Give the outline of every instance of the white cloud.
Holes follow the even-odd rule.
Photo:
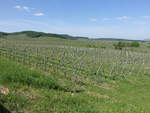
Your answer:
[[[122,16],[120,17],[116,17],[117,20],[126,20],[131,18],[127,16]]]
[[[96,22],[99,21],[95,18],[90,18],[89,21],[92,22]]]
[[[13,8],[19,9],[23,8],[19,5],[18,5]]]
[[[22,8],[27,11],[31,10],[30,9],[29,7],[25,6],[22,7]]]
[[[17,5],[13,8],[19,9],[17,10],[22,10],[33,13],[36,11],[36,12],[38,11],[34,8],[29,7],[25,6]],[[36,13],[31,15],[38,16],[44,16],[46,14],[42,13]]]
[[[44,16],[46,14],[42,13],[37,13],[32,15],[36,16]]]
[[[110,18],[104,18],[101,20],[106,21],[110,20]]]
[[[22,10],[29,11],[34,10],[34,8],[31,8],[26,6],[16,5],[14,8]]]
[[[148,19],[150,19],[150,16],[143,16],[143,18]]]

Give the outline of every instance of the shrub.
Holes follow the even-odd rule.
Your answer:
[[[140,44],[137,42],[132,42],[130,45],[130,47],[140,47]]]
[[[121,50],[125,47],[140,47],[140,46],[139,42],[134,42],[136,41],[132,42],[119,42],[112,45],[116,48],[114,49],[120,49]]]
[[[0,38],[2,38],[8,35],[7,33],[1,32],[0,33]]]
[[[112,45],[116,48],[114,49],[118,49],[122,50],[124,46],[125,47],[127,45],[123,42],[117,42],[119,43]]]

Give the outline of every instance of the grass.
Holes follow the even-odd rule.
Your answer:
[[[29,38],[23,35],[14,35],[0,40],[0,48],[8,48],[8,55],[4,53],[3,57],[0,57],[0,85],[9,89],[9,94],[7,95],[0,94],[0,102],[13,112],[16,113],[60,113],[149,113],[150,99],[149,95],[150,85],[149,80],[150,82],[149,51],[147,47],[147,43],[141,42],[140,48],[128,48],[124,51],[114,50],[112,44],[116,42],[109,41],[81,40],[66,40],[53,37],[41,37],[37,39]],[[27,57],[27,55],[38,56],[33,58]],[[18,60],[21,55],[23,59]],[[46,55],[47,58],[49,60],[44,60]]]
[[[46,76],[44,75],[39,72],[31,70],[24,66],[22,66],[19,64],[16,65],[16,64],[10,61],[5,60],[7,59],[2,59],[0,65],[1,79],[0,77],[1,82],[5,82],[9,83],[10,82],[19,83],[25,85],[42,88],[46,88],[51,89],[51,88],[55,89],[59,88],[59,86],[50,76]]]
[[[149,80],[150,82],[150,77],[145,75],[141,77],[133,76],[128,77],[126,80],[110,81],[105,82],[105,84],[95,84],[88,82],[83,86],[87,89],[83,92],[78,93],[66,92],[61,90],[57,90],[56,86],[57,87],[61,87],[61,83],[55,81],[52,76],[43,74],[37,70],[34,70],[4,58],[0,58],[0,84],[8,88],[10,93],[7,95],[0,95],[0,99],[3,104],[9,109],[14,112],[33,113],[42,113],[40,112],[47,113],[149,113],[150,109],[150,99],[149,95],[150,85]]]

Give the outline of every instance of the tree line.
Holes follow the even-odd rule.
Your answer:
[[[126,47],[140,47],[140,43],[135,41],[131,42],[124,42],[118,41],[120,42],[114,44],[112,45],[116,48],[114,49],[120,49],[121,50]]]

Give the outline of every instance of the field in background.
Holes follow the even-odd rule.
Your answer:
[[[75,40],[63,39],[52,37],[30,38],[23,34],[21,35],[11,35],[4,38],[0,38],[1,71],[3,66],[6,65],[3,69],[3,74],[1,76],[1,84],[5,85],[11,89],[12,91],[8,97],[4,97],[2,98],[6,98],[6,105],[11,109],[12,106],[11,101],[9,104],[9,97],[17,99],[12,103],[19,103],[17,107],[11,110],[17,110],[25,112],[39,112],[42,110],[43,112],[74,113],[136,113],[138,112],[143,113],[147,113],[150,109],[148,108],[149,104],[148,100],[150,100],[148,96],[149,92],[147,92],[150,86],[149,82],[150,68],[150,60],[149,42],[140,42],[140,48],[126,48],[122,50],[118,50],[114,49],[113,44],[118,41],[109,41],[81,39]],[[23,95],[17,92],[21,90],[23,94],[25,92],[23,88],[27,89],[27,94],[31,90],[33,91],[29,94],[38,100],[33,100],[33,103],[36,103],[36,106],[33,106],[33,110],[28,104],[30,103],[29,99],[25,93],[22,100],[19,99],[22,97],[12,97],[18,95],[22,96]],[[23,73],[28,73],[22,76],[26,80],[14,76],[20,75],[20,72],[16,73],[18,66],[15,67],[10,70],[6,68],[12,65],[21,65],[22,68],[19,70],[24,70]],[[30,71],[36,70],[41,73],[45,73],[43,79],[41,74],[28,74],[33,72],[29,72],[25,70],[32,70]],[[24,102],[26,106],[19,106]],[[13,73],[15,74],[11,77],[9,73]],[[6,82],[10,83],[7,85],[4,83]],[[10,63],[13,59],[14,62]],[[28,68],[24,68],[25,65]],[[8,73],[5,73],[5,69]],[[21,84],[21,87],[17,86]],[[14,63],[16,62],[20,64]],[[8,75],[5,79],[6,75]]]

